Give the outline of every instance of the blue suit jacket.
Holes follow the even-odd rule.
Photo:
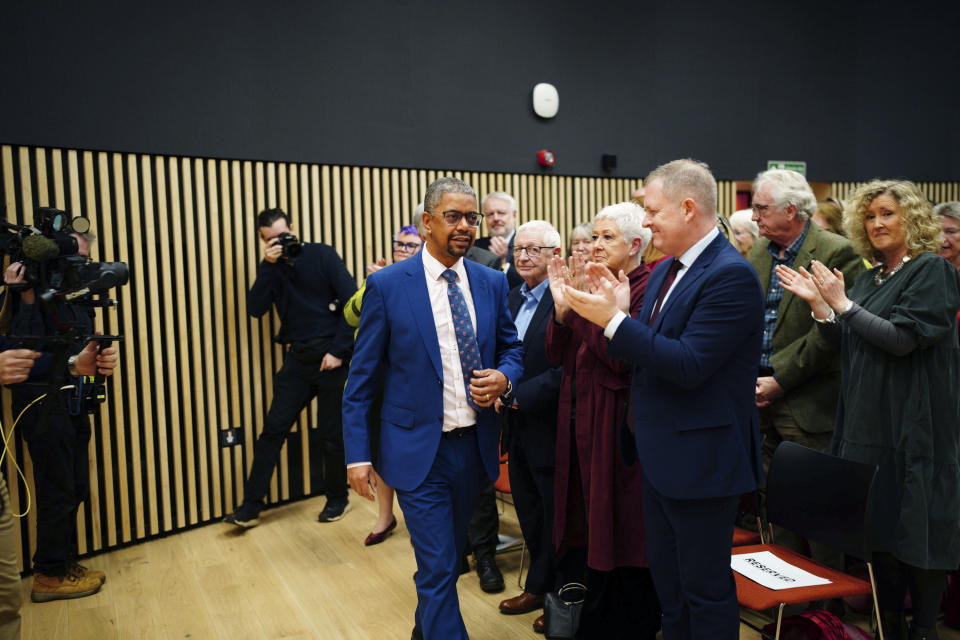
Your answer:
[[[356,344],[343,400],[343,424],[346,463],[370,461],[370,444],[367,418],[380,374],[385,381],[381,415],[380,474],[389,485],[400,490],[412,490],[422,483],[431,468],[440,442],[443,418],[443,375],[436,327],[426,283],[422,256],[418,255],[371,274],[367,280]],[[480,354],[484,368],[497,368],[516,386],[522,372],[522,347],[507,307],[507,282],[504,273],[464,260],[475,310]],[[499,469],[495,414],[492,407],[477,412],[477,435],[484,466],[491,479],[497,477]]]
[[[722,235],[712,241],[676,285],[652,328],[647,326],[660,289],[674,257],[663,261],[649,278],[646,297],[637,318],[625,318],[609,344],[609,354],[634,364],[632,398],[637,452],[647,478],[660,493],[674,499],[692,499],[738,495],[755,489],[762,478],[755,386],[762,337],[763,297],[755,271]]]

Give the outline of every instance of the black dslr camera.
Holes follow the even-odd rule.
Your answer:
[[[277,240],[276,244],[282,248],[282,252],[281,256],[288,264],[293,265],[302,253],[303,249],[302,244],[294,234],[286,232],[277,236]]]

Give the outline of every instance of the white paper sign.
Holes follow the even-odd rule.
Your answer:
[[[812,574],[786,562],[769,551],[760,552],[732,555],[731,560],[731,568],[745,577],[769,589],[776,590],[831,584],[831,581]]]

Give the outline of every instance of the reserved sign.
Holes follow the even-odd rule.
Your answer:
[[[731,560],[731,568],[745,577],[769,589],[776,590],[831,584],[831,581],[808,572],[784,561],[769,551],[760,552],[732,555]]]

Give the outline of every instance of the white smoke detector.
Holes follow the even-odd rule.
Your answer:
[[[547,83],[539,83],[534,87],[532,98],[534,112],[539,116],[546,119],[552,118],[557,114],[559,106],[559,97],[557,89],[551,84]]]

